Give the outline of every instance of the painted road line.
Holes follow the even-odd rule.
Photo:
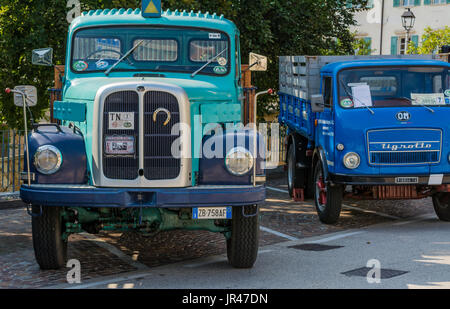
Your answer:
[[[266,189],[273,191],[278,192],[289,194],[289,191],[281,189],[271,187],[267,186],[266,185]]]
[[[317,244],[326,243],[332,241],[349,237],[360,234],[363,234],[367,232],[365,231],[359,231],[357,232],[353,232],[335,235],[335,236],[328,237],[312,241],[310,241],[304,242],[307,244]]]
[[[97,238],[96,236],[85,233],[81,233],[83,234],[78,234],[80,235],[86,239],[94,242],[100,247],[104,248],[112,254],[116,256],[123,261],[128,264],[134,267],[138,270],[146,270],[150,269],[149,267],[135,260],[118,249],[117,248],[101,239]]]
[[[294,241],[298,240],[300,239],[289,235],[284,234],[280,232],[261,226],[260,229],[262,231],[278,236],[282,238],[289,239],[287,240]]]
[[[435,218],[437,221],[437,218],[435,214],[425,214],[412,218],[411,220],[399,222],[392,225],[397,226],[406,225],[408,224],[415,223],[426,220],[433,219]]]
[[[148,273],[133,273],[135,274],[129,273],[131,274],[121,276],[119,277],[108,277],[111,279],[104,279],[100,281],[93,282],[84,284],[68,285],[64,287],[60,286],[56,287],[56,289],[60,288],[69,289],[84,289],[106,285],[113,284],[117,284],[121,282],[134,280],[146,278],[154,274]],[[50,287],[50,289],[55,289],[55,287]]]
[[[391,219],[397,220],[401,220],[402,218],[386,214],[375,211],[363,209],[360,208],[347,205],[343,205],[343,207],[349,209],[362,212],[367,213],[373,214]],[[271,187],[266,187],[267,189],[272,191],[284,193],[289,194],[289,191]]]
[[[219,262],[227,263],[227,259],[223,256],[216,256],[214,257],[210,257],[203,259],[203,260],[196,263],[195,263],[184,265],[181,267],[188,268],[196,268],[209,265],[216,263],[221,263]],[[273,250],[259,250],[258,253],[259,256],[261,254],[273,252]]]
[[[402,220],[402,218],[395,216],[390,215],[375,211],[364,209],[357,207],[351,206],[344,204],[343,203],[343,208],[349,209],[366,213],[374,214],[379,216],[395,220]]]

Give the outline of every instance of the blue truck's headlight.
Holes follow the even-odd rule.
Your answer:
[[[345,155],[343,161],[344,165],[349,169],[354,169],[358,168],[361,162],[360,156],[356,153],[350,152]]]
[[[53,146],[49,145],[45,145],[38,148],[35,154],[34,159],[34,164],[38,172],[46,175],[50,175],[55,173],[61,168],[62,162],[62,157],[61,153],[59,149]]]
[[[250,151],[246,149],[241,147],[237,147],[228,152],[225,160],[227,169],[231,174],[238,176],[242,176],[248,173],[253,168],[254,162],[254,158]]]

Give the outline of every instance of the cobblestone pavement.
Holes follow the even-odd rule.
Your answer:
[[[74,235],[70,236],[68,259],[77,259],[81,262],[83,282],[92,279],[134,271],[141,267],[150,268],[167,264],[226,253],[226,244],[223,235],[199,231],[191,232],[181,231],[162,232],[152,237],[147,237],[134,233],[103,233],[96,235],[94,240],[83,235]],[[318,219],[312,202],[294,203],[285,193],[268,190],[267,202],[261,209],[261,224],[267,232],[261,232],[260,247],[285,241],[287,237],[303,238],[362,227],[394,220],[372,212],[376,212],[401,218],[408,218],[427,213],[433,212],[430,200],[394,202],[382,201],[344,201],[347,206],[356,207],[360,210],[345,208],[338,224],[329,226],[320,223]],[[31,233],[31,220],[23,206],[16,202],[0,203],[0,288],[41,288],[55,286],[66,282],[67,269],[56,271],[41,271],[35,261]],[[283,190],[287,190],[284,173],[275,171],[271,176],[268,186]],[[275,235],[273,231],[287,235]],[[15,208],[10,208],[12,204]]]

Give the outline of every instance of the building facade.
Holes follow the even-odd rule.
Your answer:
[[[370,43],[373,55],[392,55],[405,54],[407,47],[407,34],[402,25],[401,16],[409,7],[416,17],[414,28],[410,31],[409,40],[417,45],[422,39],[426,28],[430,27],[435,30],[450,26],[450,0],[371,0],[367,10],[357,13],[356,18],[358,26],[352,27],[352,31],[356,33],[356,37],[364,39]]]

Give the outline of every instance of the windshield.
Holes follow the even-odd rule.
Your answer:
[[[399,67],[353,69],[342,71],[339,75],[339,102],[341,107],[348,109],[357,108],[361,108],[425,106],[450,106],[450,70],[446,67]]]
[[[139,71],[192,73],[198,70],[219,53],[223,52],[220,56],[204,68],[199,74],[204,74],[222,76],[228,74],[230,70],[229,36],[222,32],[209,30],[178,28],[144,27],[108,27],[106,28],[94,28],[77,31],[74,37],[73,43],[71,69],[76,73],[104,72],[109,69],[130,50],[138,44],[140,45],[125,59],[114,68],[114,72],[119,71]]]

